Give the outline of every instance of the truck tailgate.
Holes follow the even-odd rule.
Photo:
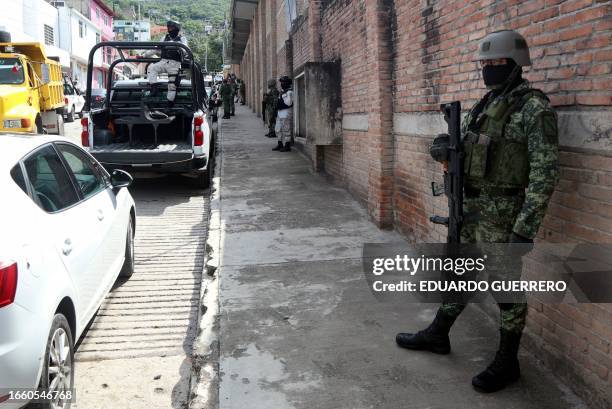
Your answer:
[[[194,154],[191,145],[187,143],[182,144],[161,144],[155,145],[151,144],[137,143],[131,144],[127,143],[118,143],[93,147],[89,152],[102,163],[126,165],[133,164],[158,164],[187,161],[192,159]]]

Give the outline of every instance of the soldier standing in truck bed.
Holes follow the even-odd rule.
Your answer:
[[[465,152],[464,213],[477,214],[475,220],[465,222],[461,234],[461,241],[465,243],[533,243],[558,178],[558,145],[557,116],[544,92],[532,88],[522,77],[522,67],[531,65],[527,43],[521,35],[510,29],[487,34],[480,44],[478,57],[482,70],[483,80],[489,91],[469,112],[462,123],[461,134]],[[517,380],[521,376],[517,355],[527,313],[526,302],[498,304],[500,311],[500,344],[494,359],[487,368],[472,379],[473,386],[479,391],[494,392]],[[443,303],[430,327],[416,333],[399,333],[395,340],[400,347],[446,354],[450,352],[449,330],[466,304]],[[444,162],[443,154],[449,143],[448,134],[436,137],[430,151],[435,160]]]

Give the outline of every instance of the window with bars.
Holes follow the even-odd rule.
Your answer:
[[[45,24],[44,27],[44,39],[45,45],[54,45],[54,28]]]

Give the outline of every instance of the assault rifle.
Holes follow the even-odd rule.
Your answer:
[[[430,217],[430,221],[436,224],[442,224],[448,226],[447,243],[460,243],[460,235],[464,219],[463,208],[464,160],[464,154],[460,131],[460,115],[461,109],[459,101],[454,101],[440,106],[448,126],[449,141],[447,153],[447,169],[444,173],[444,187],[440,188],[435,182],[432,182],[432,194],[437,197],[443,193],[448,197],[449,216],[445,217],[435,215]]]

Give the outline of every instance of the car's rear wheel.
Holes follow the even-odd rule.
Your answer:
[[[209,188],[211,183],[211,179],[210,168],[209,168],[203,173],[198,174],[195,180],[196,186],[199,188],[203,189],[207,189]]]
[[[71,108],[70,112],[68,113],[66,118],[66,122],[74,122],[75,118],[75,109],[74,104]]]
[[[43,404],[36,405],[37,408],[52,409],[68,409],[72,405],[68,395],[74,393],[74,345],[72,333],[68,322],[65,316],[57,313],[54,317],[49,334],[44,359],[44,365],[39,386],[39,389],[48,392],[54,392],[55,398]]]
[[[134,253],[134,236],[133,221],[132,216],[130,216],[127,231],[126,245],[125,252],[125,259],[120,273],[120,277],[127,278],[131,277],[134,271],[135,258]]]

